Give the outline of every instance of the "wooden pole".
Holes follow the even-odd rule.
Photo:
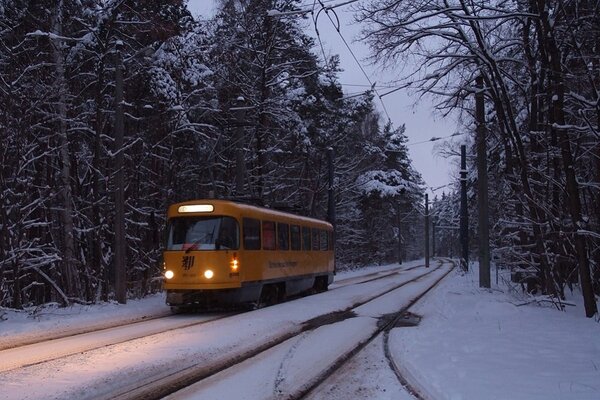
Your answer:
[[[490,267],[489,234],[488,182],[487,171],[487,156],[486,139],[485,118],[483,77],[479,75],[476,79],[477,90],[475,95],[476,101],[477,142],[476,140],[477,152],[478,190],[478,222],[479,230],[478,234],[479,244],[479,287],[491,288]]]
[[[114,266],[115,268],[115,292],[116,300],[122,304],[126,304],[126,268],[125,264],[126,252],[125,218],[124,213],[124,178],[123,174],[124,162],[123,148],[124,136],[123,93],[123,65],[121,52],[122,42],[117,40],[115,48],[116,63],[115,64],[115,132],[113,153],[115,156],[115,166],[116,170],[115,175],[114,195],[115,199],[115,218],[114,222],[115,240]]]
[[[460,173],[461,177],[461,201],[460,224],[460,233],[461,255],[461,267],[464,271],[468,271],[469,252],[468,243],[469,245],[468,230],[468,219],[467,196],[467,180],[466,157],[466,145],[461,145],[461,169]]]
[[[429,249],[430,244],[429,243],[429,209],[428,194],[425,194],[425,267],[429,269],[430,263],[430,259],[429,261],[430,256]]]

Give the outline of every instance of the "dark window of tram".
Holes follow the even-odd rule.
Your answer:
[[[328,232],[324,230],[320,230],[320,250],[324,251],[327,250],[328,250]]]
[[[291,249],[294,250],[300,250],[301,248],[301,235],[300,226],[296,225],[291,225],[290,227],[290,231]]]
[[[270,221],[262,221],[262,228],[263,250],[275,250],[275,223]]]
[[[334,250],[333,233],[333,231],[328,231],[328,250]]]
[[[233,218],[227,217],[223,217],[220,224],[219,233],[217,238],[215,242],[215,247],[217,250],[221,249],[225,250],[232,249],[239,249],[239,235],[238,222]]]
[[[311,250],[311,232],[310,228],[306,227],[302,227],[302,250],[306,251]]]
[[[312,250],[319,250],[320,246],[320,239],[319,230],[314,228],[312,230]]]
[[[244,248],[247,250],[260,250],[261,246],[260,227],[260,221],[255,219],[247,218],[243,218],[243,238]]]
[[[233,218],[224,216],[187,216],[183,217],[172,218],[169,222],[166,250],[176,251],[187,250],[201,251],[224,250],[235,249],[239,248],[240,234],[237,221]]]
[[[277,249],[280,250],[289,250],[289,225],[284,223],[277,223]]]

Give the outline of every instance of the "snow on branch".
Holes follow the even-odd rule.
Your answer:
[[[31,32],[26,34],[27,37],[47,37],[51,39],[52,40],[59,40],[69,42],[81,42],[85,40],[84,38],[76,38],[68,37],[57,35],[53,33],[47,32],[43,32],[39,30],[35,30],[37,31]]]
[[[395,170],[388,171],[376,170],[374,171],[369,171],[358,177],[357,180],[358,185],[365,194],[377,194],[382,197],[391,196],[395,196],[401,194],[411,186],[410,182],[403,179],[399,171]]]

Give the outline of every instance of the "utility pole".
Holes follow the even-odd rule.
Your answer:
[[[460,230],[461,258],[461,266],[464,271],[468,271],[469,250],[468,247],[469,240],[468,235],[468,219],[467,196],[467,180],[466,157],[466,145],[461,145],[461,168],[460,175],[461,185]]]
[[[425,194],[425,267],[429,269],[430,264],[429,259],[430,256],[429,251],[429,209],[428,194]]]
[[[432,257],[436,257],[436,223],[435,218],[436,217],[432,218]]]
[[[487,156],[486,139],[485,116],[484,100],[483,77],[479,75],[476,79],[477,90],[475,96],[476,100],[477,144],[478,197],[479,253],[479,287],[491,288],[490,269],[489,234],[488,184],[487,169]]]
[[[397,218],[398,240],[398,263],[401,264],[403,263],[402,256],[402,232],[401,228],[402,222],[400,211],[401,211],[401,207],[400,200],[396,203],[397,211]]]
[[[334,181],[334,157],[335,153],[333,148],[329,147],[327,150],[328,181],[328,212],[327,210],[328,219],[331,224],[335,224],[336,215],[335,210],[335,204]]]
[[[122,304],[126,304],[126,269],[125,265],[126,251],[125,219],[124,212],[124,178],[123,174],[124,162],[123,146],[124,138],[123,92],[123,64],[121,50],[123,45],[122,41],[118,40],[115,45],[115,132],[113,153],[115,156],[115,177],[114,186],[115,208],[115,218],[114,222],[115,240],[114,264],[115,270],[115,290],[116,300]]]
[[[245,167],[244,152],[244,121],[246,109],[244,106],[245,100],[243,96],[238,96],[235,101],[235,107],[229,109],[234,112],[237,120],[237,126],[234,137],[236,164],[236,184],[235,188],[236,196],[240,196],[244,194]]]
[[[335,252],[335,249],[336,231],[335,232],[336,224],[335,195],[334,187],[335,181],[335,169],[334,160],[335,156],[334,149],[330,146],[327,150],[328,179],[328,209],[327,213],[329,222],[333,225],[333,230],[331,239],[332,241],[332,247]],[[335,258],[334,261],[334,274],[336,270]]]

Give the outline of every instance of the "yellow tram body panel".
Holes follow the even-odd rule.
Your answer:
[[[332,239],[333,227],[327,222],[264,208],[223,200],[207,199],[174,204],[168,210],[167,244],[164,253],[165,288],[167,292],[167,302],[171,304],[182,304],[191,303],[219,292],[220,297],[233,302],[256,301],[264,284],[283,283],[289,295],[305,289],[317,279],[325,280],[325,288],[333,280],[334,258]]]
[[[240,287],[239,272],[235,272],[231,271],[230,264],[232,258],[230,254],[214,252],[207,252],[191,251],[189,254],[181,251],[171,251],[164,254],[165,268],[175,271],[173,278],[168,280],[164,287],[168,289],[185,289],[192,285],[199,288],[231,288]],[[212,276],[208,279],[205,275],[206,271],[212,271]]]

